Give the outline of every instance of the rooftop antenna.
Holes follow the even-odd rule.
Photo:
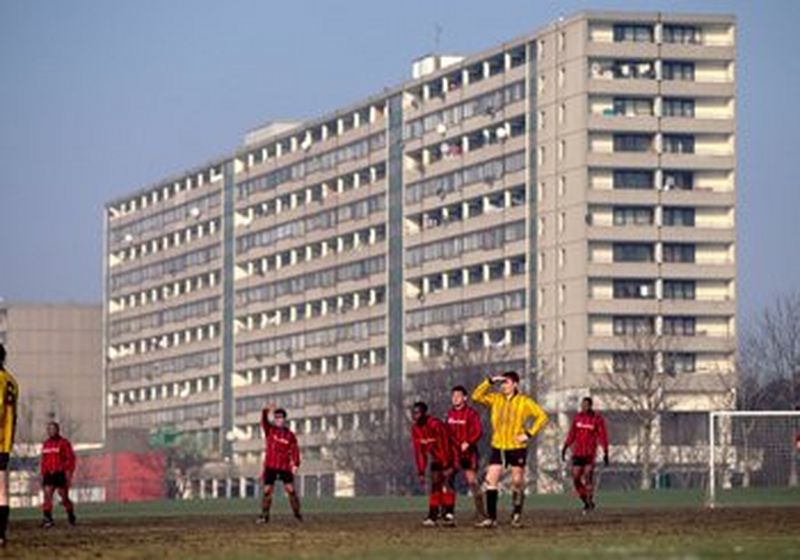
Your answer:
[[[441,41],[441,37],[443,30],[443,28],[438,22],[434,24],[434,53],[438,54],[439,52]]]

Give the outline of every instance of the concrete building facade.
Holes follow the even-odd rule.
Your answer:
[[[59,421],[66,436],[76,443],[98,443],[103,441],[104,419],[103,415],[102,308],[100,304],[77,304],[1,303],[0,308],[0,341],[7,349],[7,365],[19,382],[21,394],[20,413],[17,423],[17,442],[39,444],[45,437],[45,424],[52,419]]]
[[[331,446],[351,432],[402,429],[404,397],[425,392],[432,371],[450,368],[457,357],[475,370],[513,366],[563,424],[581,395],[593,394],[614,408],[608,377],[629,367],[632,338],[658,338],[657,364],[681,379],[663,429],[672,421],[696,431],[703,411],[724,405],[735,344],[735,21],[731,16],[651,13],[584,12],[467,58],[431,56],[416,61],[412,80],[354,105],[303,123],[275,123],[252,132],[237,152],[107,204],[105,327],[107,426],[111,428],[170,426],[210,444],[246,482],[257,476],[262,448],[258,424],[260,408],[271,401],[287,408],[306,455],[310,493],[326,493],[340,486]],[[244,493],[247,484],[221,485],[215,480],[206,494]]]

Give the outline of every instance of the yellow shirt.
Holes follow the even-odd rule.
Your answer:
[[[0,369],[0,401],[2,408],[0,412],[0,453],[9,454],[13,446],[18,410],[19,387],[13,375],[4,369]]]
[[[493,432],[491,444],[495,448],[502,450],[522,449],[526,447],[527,443],[516,441],[518,436],[525,434],[532,438],[541,430],[548,421],[548,416],[544,411],[532,398],[518,393],[510,397],[497,392],[489,392],[492,385],[491,380],[487,379],[476,387],[471,397],[474,402],[482,404],[490,408]],[[534,419],[531,428],[525,429],[529,419]]]

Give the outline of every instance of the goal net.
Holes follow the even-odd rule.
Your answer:
[[[720,505],[756,505],[762,499],[774,502],[775,496],[780,495],[786,496],[788,502],[797,499],[800,493],[788,490],[797,489],[800,466],[800,411],[719,411],[709,413],[709,431],[710,437],[708,506],[713,507]]]

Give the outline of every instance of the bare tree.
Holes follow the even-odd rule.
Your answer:
[[[658,442],[659,437],[657,433],[662,415],[675,407],[675,393],[678,387],[674,358],[669,337],[641,331],[627,335],[624,339],[624,351],[616,356],[613,365],[601,374],[601,391],[607,394],[608,402],[614,409],[627,412],[637,425],[637,438],[634,460],[641,465],[640,488],[651,489],[653,474],[657,471],[661,458]]]

